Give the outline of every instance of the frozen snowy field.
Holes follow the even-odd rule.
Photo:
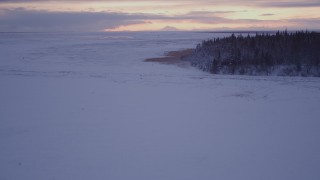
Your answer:
[[[152,32],[154,33],[89,33],[85,34],[15,33],[0,33],[0,180],[7,180],[160,180],[320,180],[320,78],[282,77],[219,76],[207,74],[191,67],[183,68],[174,66],[142,62],[146,58],[160,56],[166,51],[195,47],[201,40],[227,34]]]

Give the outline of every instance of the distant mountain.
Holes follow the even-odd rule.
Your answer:
[[[180,30],[175,27],[171,26],[167,26],[163,28],[162,27],[161,31],[177,31]]]
[[[257,75],[274,75],[297,76],[320,76],[320,33],[314,32],[305,32],[301,31],[290,33],[286,31],[282,32],[278,32],[271,35],[267,33],[258,33],[254,36],[249,35],[245,36],[240,35],[236,37],[233,33],[230,37],[218,38],[211,40],[203,41],[202,44],[198,44],[193,53],[185,59],[191,62],[192,65],[214,74],[234,74]]]

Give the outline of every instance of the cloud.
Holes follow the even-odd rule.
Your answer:
[[[294,19],[290,19],[287,21],[295,24],[297,24],[302,28],[314,30],[319,30],[320,28],[319,23],[320,25],[320,17],[318,18],[306,18]]]
[[[259,15],[261,16],[272,16],[276,15],[271,13],[268,13],[264,14]]]
[[[179,20],[189,20],[196,23],[211,24],[244,24],[248,23],[250,24],[257,23],[261,23],[270,22],[268,23],[275,22],[279,22],[276,20],[269,20],[249,19],[233,19],[227,18],[220,16],[222,14],[229,13],[244,12],[242,11],[192,11],[183,15],[175,16],[170,17],[170,19]],[[167,18],[169,17],[165,17],[163,18]]]
[[[220,16],[218,15],[229,13],[234,13],[239,11],[192,11],[185,14],[172,16],[165,16],[161,17],[162,19],[173,20],[179,20],[183,21],[187,20],[195,22],[204,23],[216,23],[229,22],[233,20],[226,18]]]
[[[286,8],[296,8],[313,7],[320,7],[320,2],[318,1],[310,1],[310,0],[308,1],[299,2],[295,1],[283,1],[285,2],[277,1],[269,1],[263,2],[262,1],[261,6],[267,7],[271,7]]]
[[[158,17],[154,15],[140,14],[132,14],[109,12],[52,12],[46,11],[28,10],[21,8],[11,9],[0,10],[0,31],[97,31],[105,29],[111,29],[122,25],[141,24],[146,23],[144,19],[156,18]]]
[[[224,5],[224,4],[228,5],[232,4],[237,5],[242,5],[247,6],[256,5],[272,7],[313,7],[317,6],[318,7],[320,6],[320,2],[317,0],[303,0],[305,1],[297,0],[290,0],[292,1],[284,0],[262,0],[258,1],[252,0],[196,0],[198,1],[190,0],[162,0],[162,2],[172,2],[182,4],[191,4],[189,3],[197,4],[201,3],[202,4],[209,4]],[[30,3],[39,2],[43,3],[48,2],[61,2],[59,3],[68,2],[83,2],[87,3],[98,2],[106,2],[104,3],[116,2],[159,2],[159,0],[107,0],[109,1],[103,0],[0,0],[0,3]]]
[[[204,25],[205,27],[214,26],[227,26],[229,25],[242,27],[246,26],[248,27],[269,26],[271,27],[295,25],[296,27],[312,29],[319,29],[320,18],[298,19],[261,20],[257,19],[232,19],[220,16],[221,14],[238,12],[236,11],[193,11],[180,15],[160,15],[141,13],[129,14],[131,13],[109,12],[56,12],[40,10],[29,10],[22,8],[17,8],[15,9],[0,9],[0,31],[4,32],[45,32],[68,31],[100,31],[106,29],[115,29],[121,26],[137,25],[160,22],[169,26],[175,26],[180,23],[189,23],[193,26]],[[262,14],[262,16],[271,16],[274,14]]]
[[[188,13],[184,16],[209,16],[221,14],[228,14],[240,12],[245,12],[243,11],[192,11]]]
[[[232,13],[236,11],[194,11],[181,15],[172,16],[138,13],[133,14],[116,12],[59,12],[40,10],[33,10],[21,8],[17,8],[13,9],[0,9],[0,31],[13,32],[46,31],[44,32],[57,31],[100,31],[106,29],[114,29],[120,26],[124,26],[138,24],[146,24],[153,20],[174,21],[183,21],[187,20],[202,23],[221,23],[231,21],[227,19],[215,16],[218,14]]]

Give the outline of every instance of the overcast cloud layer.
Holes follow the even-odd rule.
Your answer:
[[[140,13],[133,13],[113,11],[56,11],[29,9],[20,5],[23,4],[32,4],[35,6],[48,3],[57,2],[61,2],[62,7],[64,2],[70,3],[83,2],[87,3],[98,2],[105,2],[107,6],[111,2],[128,2],[132,3],[137,1],[122,0],[102,1],[74,0],[62,1],[56,0],[52,1],[40,0],[0,0],[0,32],[43,31],[101,31],[107,29],[114,29],[123,26],[156,23],[159,21],[171,23],[167,25],[172,27],[172,22],[183,23],[188,22],[201,24],[214,25],[222,24],[221,28],[229,24],[247,25],[248,28],[252,27],[258,29],[264,29],[263,24],[280,24],[280,26],[271,27],[271,29],[276,29],[282,27],[290,26],[296,29],[320,29],[320,16],[306,17],[301,17],[297,16],[293,18],[273,18],[279,14],[272,12],[264,12],[259,15],[262,19],[255,16],[230,18],[230,15],[241,12],[251,13],[243,8],[239,11],[233,10],[223,10],[219,9],[210,11],[204,10],[189,11],[182,14],[167,14],[147,13],[143,11]],[[313,8],[320,7],[320,2],[312,0],[304,1],[262,1],[242,0],[238,1],[234,0],[220,1],[199,0],[193,4],[229,4],[247,5],[252,8],[252,6],[267,7],[271,8],[275,7],[281,9],[286,8],[290,9],[309,8]],[[172,1],[164,0],[160,2],[174,2],[178,4],[190,3],[193,1],[174,0]],[[17,7],[5,6],[9,4],[16,4]],[[151,2],[154,0],[150,0],[144,2]]]
[[[105,29],[111,29],[122,25],[139,24],[144,23],[144,19],[149,18],[157,18],[150,15],[136,14],[136,15],[120,13],[96,12],[52,12],[44,11],[26,10],[22,8],[17,8],[19,9],[1,10],[4,16],[0,16],[0,30],[3,31],[97,31]]]
[[[250,5],[268,7],[316,7],[314,6],[320,7],[320,1],[316,0],[303,0],[305,1],[297,0],[290,0],[292,1],[284,0],[273,1],[263,0],[259,1],[255,0],[197,0],[196,2],[198,3],[219,4],[229,4]],[[107,2],[105,3],[112,2],[133,2],[136,0],[107,0],[109,1],[103,0],[0,0],[0,3],[19,3],[24,2],[22,3],[42,2],[40,3],[47,2],[84,2],[88,3],[97,2]],[[193,3],[196,1],[190,0],[160,0],[163,2],[171,2],[186,3],[193,2]],[[137,1],[143,2],[160,1],[158,0],[139,0]]]

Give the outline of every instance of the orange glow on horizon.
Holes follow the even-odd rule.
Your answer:
[[[263,21],[259,23],[236,22],[212,24],[208,23],[202,23],[190,20],[180,21],[169,21],[159,20],[151,21],[139,24],[126,25],[108,29],[103,30],[108,32],[125,31],[158,31],[165,30],[166,26],[172,28],[172,30],[189,31],[201,31],[212,30],[233,29],[246,29],[250,28],[259,29],[283,29],[292,27],[296,24],[283,21]]]

